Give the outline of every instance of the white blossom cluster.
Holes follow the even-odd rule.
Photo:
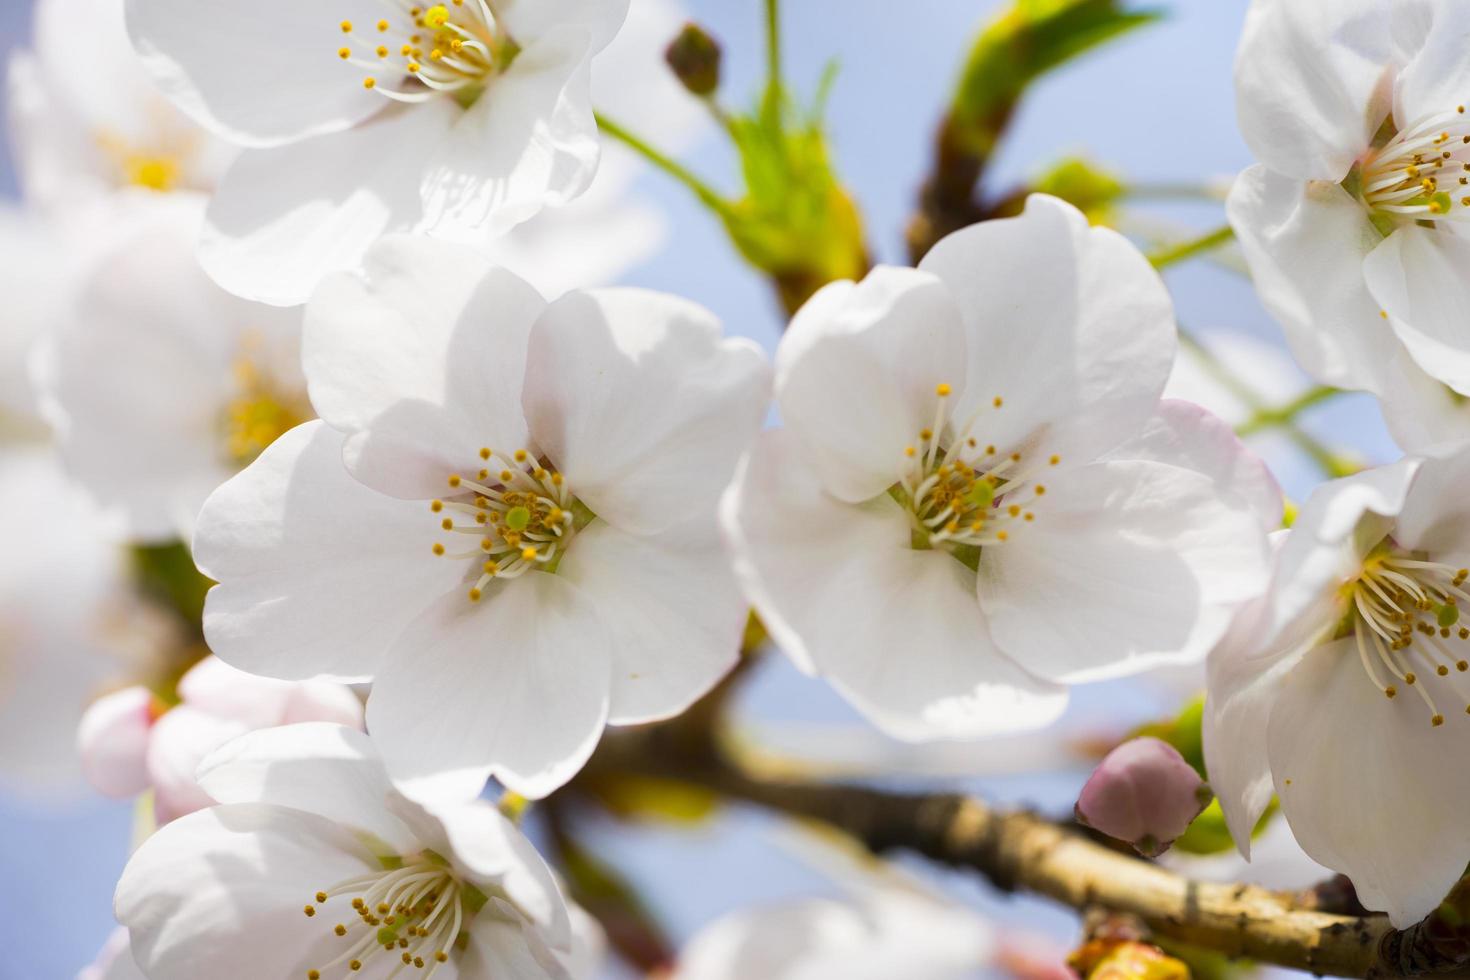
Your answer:
[[[61,779],[74,741],[91,785],[118,798],[146,794],[157,829],[135,852],[116,890],[120,934],[93,972],[98,978],[583,978],[597,974],[604,937],[522,832],[484,792],[545,799],[581,773],[608,730],[679,717],[736,666],[751,613],[799,670],[825,680],[880,732],[909,743],[972,740],[1051,727],[1077,684],[1207,663],[1204,751],[1210,780],[1241,852],[1274,797],[1306,854],[1351,878],[1360,900],[1404,928],[1432,912],[1470,863],[1470,618],[1470,302],[1470,11],[1462,0],[1253,0],[1236,66],[1240,127],[1259,162],[1236,181],[1226,208],[1256,285],[1303,370],[1322,384],[1372,392],[1409,458],[1322,485],[1284,527],[1282,491],[1226,420],[1165,394],[1179,335],[1166,286],[1137,246],[1057,197],[1034,193],[1020,212],[950,233],[914,268],[885,267],[820,288],[792,318],[772,359],[688,298],[604,284],[654,246],[626,151],[603,153],[595,109],[627,104],[680,141],[700,114],[658,61],[681,16],[657,0],[270,0],[39,0],[34,48],[12,59],[6,89],[26,206],[0,224],[17,259],[0,272],[8,302],[0,338],[0,523],[6,548],[45,559],[1,568],[0,740],[34,744],[8,780]],[[694,941],[675,977],[955,976],[992,956],[992,936],[968,914],[902,888],[870,886],[853,899],[737,914]],[[209,581],[201,639],[166,699],[141,681],[153,656],[192,644],[126,587],[127,567],[96,541],[158,546],[181,538]]]

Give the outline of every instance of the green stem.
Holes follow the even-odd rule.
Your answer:
[[[602,132],[627,146],[655,167],[685,186],[725,221],[734,216],[732,205],[706,182],[685,167],[620,124],[599,113],[595,117]]]
[[[1227,225],[1194,239],[1179,243],[1152,253],[1148,257],[1155,268],[1161,270],[1205,252],[1213,250],[1233,240],[1235,231]]]
[[[1180,342],[1195,354],[1208,374],[1247,407],[1253,414],[1235,431],[1243,436],[1269,428],[1278,428],[1330,478],[1338,478],[1356,472],[1356,468],[1342,459],[1324,444],[1296,424],[1295,417],[1301,410],[1341,393],[1336,389],[1323,387],[1312,389],[1286,406],[1274,409],[1267,405],[1258,393],[1226,367],[1197,339],[1181,327]]]

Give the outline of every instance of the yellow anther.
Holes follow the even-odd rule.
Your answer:
[[[417,62],[410,62],[407,66],[407,71],[412,74],[415,74],[419,72],[421,67]]]
[[[1002,530],[997,532],[997,539],[1002,542],[1006,541],[1008,539],[1008,535],[1006,531]]]
[[[371,77],[364,79],[363,85],[367,89],[374,89],[376,86],[376,80]]]
[[[479,452],[479,455],[482,460],[489,460],[492,454],[493,454],[491,449],[487,447],[482,447]]]
[[[341,47],[338,52],[340,59],[346,60],[350,58],[351,54],[351,49],[347,47]]]
[[[380,46],[375,50],[379,58],[386,58],[389,53],[389,49],[385,46]]]
[[[998,409],[1003,406],[1003,398],[1000,396],[996,396],[993,400],[993,406]]]
[[[1043,485],[1038,484],[1035,488],[1035,493],[1037,497],[1045,495],[1047,488]]]
[[[1055,466],[1059,464],[1062,458],[1058,455],[1052,455],[1049,460],[1049,465]]]
[[[1434,714],[1431,719],[1431,725],[1434,727],[1441,727],[1444,723],[1444,718],[1442,714]]]
[[[386,32],[389,28],[389,22],[386,20],[379,20],[376,25],[377,30],[380,32]]]
[[[431,502],[431,512],[438,513],[443,510],[444,505],[441,500],[436,499]]]
[[[448,478],[448,485],[452,488],[458,488],[462,482],[462,478],[457,474],[451,474]]]
[[[343,33],[351,33],[353,29],[353,23],[347,19],[341,22],[340,26]]]
[[[1383,691],[1388,699],[1392,699],[1396,697],[1397,693],[1397,687],[1390,685]]]
[[[440,4],[430,8],[424,15],[424,22],[427,27],[437,30],[442,28],[448,23],[450,16],[448,9],[444,5]]]
[[[452,530],[454,526],[452,518],[444,518],[441,522],[441,526],[445,531]]]
[[[334,933],[340,937],[346,935],[347,929],[344,924],[339,924],[334,927]]]
[[[906,446],[904,452],[906,457],[912,458],[916,456],[916,448],[912,446]]]
[[[529,455],[525,449],[515,450],[514,456],[515,462],[525,462]]]
[[[536,559],[538,554],[536,547],[527,547],[522,550],[521,555],[522,558],[527,561],[531,561]]]
[[[313,917],[316,913],[315,908],[311,905],[306,905],[303,909],[304,914],[308,917]]]
[[[952,391],[950,384],[942,383],[936,386],[936,395],[939,397],[948,397]]]
[[[437,556],[443,556],[445,553],[445,548],[443,544],[435,542],[432,547],[433,554]]]

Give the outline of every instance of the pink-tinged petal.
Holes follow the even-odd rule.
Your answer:
[[[236,295],[274,305],[289,306],[305,303],[319,282],[331,272],[357,269],[371,245],[385,235],[419,228],[423,212],[418,187],[424,168],[462,112],[451,100],[439,99],[421,105],[392,107],[371,121],[346,132],[317,137],[282,147],[245,152],[225,174],[209,206],[199,261],[218,283]]]
[[[286,726],[311,722],[324,722],[361,730],[365,722],[365,706],[357,693],[347,686],[325,681],[309,680],[293,684],[280,723]]]
[[[200,788],[222,804],[267,804],[315,814],[332,822],[369,833],[398,855],[414,850],[416,838],[405,822],[390,812],[386,804],[393,791],[374,743],[360,731],[328,723],[310,723],[258,730],[241,736],[208,755],[196,769]]]
[[[206,637],[215,653],[236,667],[280,679],[304,680],[321,675],[347,680],[371,678],[399,632],[438,596],[456,589],[466,571],[462,563],[435,556],[430,549],[439,536],[438,520],[424,504],[397,500],[370,490],[350,477],[341,461],[342,436],[318,421],[287,432],[247,469],[214,492],[203,508],[193,548],[200,570],[220,584],[210,591],[203,620]]]
[[[563,27],[572,26],[585,29],[591,37],[594,50],[602,50],[618,32],[628,15],[630,0],[491,0],[491,8],[517,41],[523,45]]]
[[[717,318],[700,306],[669,295],[634,289],[607,289],[568,294],[550,306],[531,333],[523,404],[534,441],[565,476],[572,493],[610,524],[629,533],[652,534],[712,511],[742,452],[760,427],[767,408],[770,369],[762,352],[750,341],[722,339]]]
[[[1183,834],[1212,798],[1208,787],[1174,747],[1156,738],[1145,737],[1129,740],[1110,752],[1085,783],[1076,805],[1077,816],[1085,825],[1113,838],[1131,843],[1144,856],[1157,856]]]
[[[216,800],[200,787],[196,775],[200,762],[213,750],[250,730],[245,722],[210,714],[187,705],[182,705],[167,712],[156,724],[147,755],[148,776],[155,793],[155,814],[160,825],[214,804]]]
[[[1262,593],[1269,573],[1266,534],[1258,516],[1241,496],[1222,495],[1213,480],[1193,470],[1149,460],[1103,462],[1048,474],[1045,496],[1027,505],[1036,518],[1014,528],[1006,542],[984,548],[980,559],[979,596],[998,646],[1038,676],[1069,683],[1129,675],[1156,665],[1200,661],[1224,632],[1236,607]]]
[[[1394,51],[1389,4],[1371,0],[1336,0],[1332,3],[1307,5],[1287,0],[1254,0],[1248,13],[1235,64],[1237,115],[1241,131],[1256,158],[1282,175],[1302,180],[1340,181],[1371,144],[1373,136],[1390,112]]]
[[[610,724],[638,724],[678,715],[718,682],[737,661],[748,610],[735,581],[712,514],[651,537],[632,536],[599,520],[580,533],[569,547],[558,572],[589,598],[608,627],[612,662]]]
[[[112,932],[93,964],[78,973],[77,980],[147,980],[137,965],[132,955],[129,934],[127,929],[120,927]]]
[[[178,693],[182,702],[193,709],[222,718],[239,722],[251,728],[268,727],[279,723],[294,683],[246,673],[213,656],[207,656],[192,668],[179,680]]]
[[[1184,401],[1166,400],[1161,402],[1157,412],[1131,440],[1108,454],[1106,458],[1122,460],[1150,460],[1191,469],[1212,479],[1221,493],[1235,494],[1247,501],[1267,531],[1279,528],[1282,519],[1284,503],[1279,485],[1264,462],[1241,442],[1232,427],[1200,406]]]
[[[115,895],[114,910],[119,922],[130,930],[134,957],[149,980],[196,980],[201,976],[235,977],[245,962],[260,976],[296,977],[335,958],[341,947],[329,921],[302,915],[315,893],[355,876],[381,869],[377,861],[349,831],[317,815],[284,807],[245,804],[204,809],[168,824],[143,843],[125,868]]]
[[[425,230],[438,237],[473,245],[483,245],[549,206],[564,205],[586,190],[596,172],[600,145],[590,97],[589,44],[585,30],[561,27],[522,50],[505,73],[491,82],[473,106],[460,116],[423,173],[422,195]]]
[[[523,448],[528,438],[520,402],[528,335],[547,304],[534,288],[508,271],[491,266],[473,250],[421,237],[394,236],[377,243],[368,254],[363,275],[332,275],[319,287],[307,309],[303,357],[313,404],[327,423],[350,434],[345,458],[352,473],[369,486],[396,496],[426,498],[445,494],[450,474],[472,475],[485,465],[478,453],[486,446],[505,454]]]
[[[886,733],[908,741],[971,738],[1039,727],[1055,719],[1065,706],[1065,692],[1031,676],[996,649],[974,594],[974,574],[945,552],[912,550],[908,522],[896,504],[885,496],[862,505],[845,504],[825,494],[787,432],[762,435],[725,498],[723,521],[736,550],[736,574],[760,617],[780,646],[803,668],[827,678],[853,705]]]
[[[1033,449],[1078,463],[1088,461],[1127,438],[1152,414],[1170,372],[1177,344],[1170,296],[1156,272],[1130,242],[1110,230],[1090,227],[1085,217],[1068,203],[1040,194],[1031,196],[1021,217],[983,222],[945,237],[920,263],[920,269],[944,280],[966,322],[968,366],[963,395],[951,409],[960,423],[978,413],[973,435],[1010,451]]]
[[[1466,310],[1470,305],[1470,240],[1445,230],[1408,226],[1395,232],[1368,255],[1362,268],[1373,297],[1389,315],[1389,324],[1412,358],[1425,372],[1462,394],[1470,393],[1470,332],[1466,326]]]
[[[336,56],[345,39],[339,25],[365,13],[362,3],[351,0],[329,0],[304,4],[293,0],[261,0],[239,5],[205,5],[186,0],[127,0],[125,7],[129,33],[146,70],[176,105],[201,125],[243,146],[270,146],[345,129],[379,111],[388,104],[381,94],[364,89],[361,73]]]
[[[472,603],[462,591],[445,596],[402,632],[385,662],[368,703],[368,722],[395,783],[411,798],[469,799],[478,795],[490,775],[520,794],[539,799],[562,785],[581,768],[602,735],[609,703],[609,653],[606,629],[590,599],[558,575],[532,571],[514,580],[490,584],[482,601]]]
[[[145,761],[153,718],[153,694],[144,687],[131,687],[102,697],[93,703],[82,717],[77,737],[83,772],[91,786],[103,795],[122,798],[134,796],[148,788],[149,782]]]
[[[829,494],[853,504],[870,499],[893,485],[905,461],[904,448],[919,443],[920,431],[935,425],[938,385],[950,385],[949,409],[960,399],[966,348],[963,322],[944,282],[929,273],[880,265],[860,283],[836,282],[824,287],[797,312],[777,351],[776,392],[784,425],[801,443]]]
[[[1307,372],[1324,384],[1377,391],[1382,387],[1382,374],[1399,347],[1364,279],[1364,260],[1383,241],[1363,205],[1336,184],[1300,181],[1257,166],[1247,170],[1237,179],[1227,203],[1227,211],[1263,303],[1283,327],[1292,353]]]
[[[1453,682],[1427,676],[1422,681],[1443,713],[1444,724],[1433,726],[1425,702],[1407,690],[1389,700],[1367,676],[1349,638],[1311,652],[1285,679],[1269,727],[1269,753],[1276,791],[1295,838],[1310,857],[1352,878],[1358,897],[1368,909],[1385,911],[1396,928],[1405,929],[1433,911],[1459,878],[1470,856],[1470,841],[1464,833],[1464,815],[1470,804],[1470,767],[1446,763],[1470,734],[1464,695]]]

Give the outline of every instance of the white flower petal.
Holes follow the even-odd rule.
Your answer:
[[[342,436],[318,421],[288,431],[247,469],[214,492],[202,509],[194,545],[195,559],[203,573],[221,584],[210,591],[203,624],[212,651],[235,666],[272,677],[300,681],[320,674],[349,680],[372,677],[396,635],[437,596],[454,589],[465,573],[461,564],[434,556],[430,548],[439,532],[437,521],[424,504],[400,501],[367,489],[348,474],[341,460]]]
[[[1126,443],[1107,454],[1106,459],[1129,460],[1151,460],[1191,469],[1212,479],[1221,493],[1238,494],[1248,502],[1267,531],[1277,529],[1282,522],[1283,500],[1280,488],[1265,462],[1243,445],[1232,427],[1200,406],[1185,401],[1165,400],[1140,432]]]
[[[252,731],[209,753],[196,770],[200,787],[221,804],[268,804],[315,814],[332,822],[372,833],[398,855],[417,849],[411,829],[385,809],[392,787],[373,741],[356,729],[325,723],[309,723]]]
[[[853,504],[872,498],[896,483],[906,447],[918,443],[920,430],[934,426],[939,383],[951,385],[950,407],[961,398],[966,342],[962,320],[945,283],[933,275],[917,270],[878,266],[861,283],[835,282],[821,289],[796,313],[777,351],[776,388],[783,423],[801,443],[829,493]]]
[[[1266,585],[1267,552],[1264,528],[1243,497],[1222,496],[1213,480],[1191,469],[1149,461],[1112,461],[1056,472],[1047,482],[1047,496],[1030,505],[1037,519],[1015,529],[1008,541],[982,550],[978,592],[998,647],[1039,676],[1070,683],[1127,675],[1160,664],[1199,661],[1225,630],[1235,606],[1260,594]]]
[[[147,980],[133,959],[128,931],[124,928],[118,927],[110,935],[94,963],[78,973],[77,980]]]
[[[974,574],[945,552],[912,550],[908,523],[894,502],[884,496],[861,506],[844,504],[826,495],[802,461],[789,433],[766,433],[756,444],[726,498],[724,521],[737,549],[736,574],[773,637],[803,669],[822,674],[883,731],[903,740],[970,738],[1038,727],[1055,719],[1065,705],[1065,693],[1030,676],[996,649],[974,594]]]
[[[1038,444],[1044,452],[1082,463],[1122,441],[1152,413],[1170,372],[1177,343],[1172,304],[1161,280],[1141,254],[1115,231],[1092,227],[1075,207],[1039,193],[1031,196],[1021,217],[983,222],[950,235],[929,252],[919,267],[944,279],[966,322],[968,366],[963,395],[953,409],[961,424],[974,412],[983,413],[973,433],[982,441],[1016,451]],[[1005,401],[1002,409],[991,407],[997,397]]]
[[[1245,171],[1234,184],[1226,207],[1262,301],[1282,325],[1294,356],[1310,374],[1325,384],[1378,391],[1384,366],[1392,361],[1398,346],[1363,278],[1363,261],[1383,241],[1362,204],[1336,184],[1295,180],[1256,166]]]
[[[1470,393],[1470,331],[1466,328],[1465,310],[1470,307],[1470,240],[1447,230],[1407,226],[1393,233],[1368,255],[1362,268],[1373,297],[1389,315],[1393,330],[1423,370],[1462,394]]]
[[[1431,726],[1427,707],[1407,690],[1394,699],[1386,698],[1365,675],[1350,640],[1345,639],[1309,654],[1286,678],[1269,726],[1269,751],[1276,789],[1296,840],[1310,857],[1350,877],[1362,902],[1370,909],[1385,911],[1396,928],[1406,928],[1430,913],[1459,879],[1470,856],[1470,840],[1464,833],[1464,814],[1470,806],[1470,769],[1446,761],[1470,734],[1470,717],[1463,708],[1464,697],[1445,683],[1426,681],[1447,719],[1441,727]]]
[[[485,464],[477,454],[485,446],[506,454],[524,447],[528,436],[520,405],[528,334],[547,304],[530,285],[468,249],[420,237],[391,236],[369,251],[363,276],[340,274],[325,279],[309,304],[303,356],[313,404],[326,423],[351,434],[344,456],[352,473],[369,486],[395,496],[427,498],[447,493],[447,478],[454,473],[472,475]]]
[[[1381,391],[1378,396],[1387,426],[1396,443],[1407,453],[1436,454],[1451,450],[1470,441],[1470,402],[1429,376],[1401,349],[1386,370]]]
[[[1378,0],[1334,0],[1329,4],[1303,4],[1289,0],[1253,0],[1234,64],[1239,127],[1256,158],[1278,173],[1292,178],[1340,181],[1367,147],[1391,109],[1389,85],[1394,54],[1389,5]]]
[[[491,7],[517,41],[522,46],[563,26],[582,27],[590,34],[594,50],[602,50],[618,32],[628,14],[629,0],[491,0]]]
[[[588,35],[580,29],[559,28],[519,53],[511,67],[488,85],[475,104],[460,116],[423,174],[422,193],[425,228],[434,236],[480,246],[549,206],[565,204],[586,190],[597,168],[600,146],[591,104]]]
[[[533,439],[565,476],[572,492],[608,523],[631,533],[655,533],[710,511],[766,413],[770,370],[760,349],[746,340],[721,340],[719,323],[708,310],[674,296],[635,289],[606,289],[569,294],[551,305],[531,333],[523,402]]]
[[[90,785],[99,792],[110,797],[127,798],[142,792],[150,786],[145,761],[152,722],[152,694],[146,687],[130,687],[99,698],[86,710],[78,730],[77,740],[84,773]]]
[[[341,946],[330,925],[303,915],[303,907],[317,891],[379,867],[349,832],[316,815],[283,807],[246,804],[208,808],[168,824],[143,843],[124,871],[115,896],[115,915],[131,932],[134,958],[150,980],[195,980],[200,976],[235,977],[244,963],[258,976],[304,977],[306,970],[331,960]]]
[[[368,703],[368,721],[396,784],[412,798],[474,798],[492,774],[513,791],[538,799],[562,785],[582,767],[600,738],[608,713],[609,663],[607,632],[588,598],[558,575],[530,572],[517,579],[490,585],[482,602],[473,603],[460,591],[444,597],[402,632],[386,660]]]
[[[1393,534],[1396,543],[1408,550],[1423,551],[1433,555],[1470,555],[1470,497],[1465,491],[1470,482],[1470,450],[1462,449],[1454,454],[1425,460],[1415,474]]]
[[[233,294],[284,307],[304,303],[322,278],[332,271],[357,269],[369,247],[383,235],[418,228],[423,212],[418,188],[423,169],[462,112],[451,100],[439,99],[417,106],[393,106],[371,121],[346,132],[322,136],[286,146],[244,153],[225,175],[210,205],[199,259],[212,277]]]
[[[1400,0],[1392,5],[1393,26],[1402,65],[1394,84],[1394,113],[1402,127],[1428,116],[1444,113],[1466,103],[1467,88],[1470,84],[1470,49],[1464,41],[1470,29],[1465,6],[1455,0]]]
[[[570,980],[570,975],[533,926],[519,919],[482,914],[469,926],[470,941],[463,955],[461,971],[465,977],[513,977],[519,980]]]
[[[304,4],[296,0],[254,0],[250,4],[208,5],[186,0],[126,0],[127,25],[140,58],[163,92],[200,124],[243,146],[269,146],[344,129],[385,108],[383,95],[364,89],[361,73],[336,57],[344,37],[337,26],[367,12],[358,0],[329,0]]]
[[[578,534],[558,571],[594,603],[609,632],[612,658],[610,724],[636,724],[670,717],[681,712],[716,684],[736,662],[747,612],[711,515],[652,537],[630,535],[598,520]]]

